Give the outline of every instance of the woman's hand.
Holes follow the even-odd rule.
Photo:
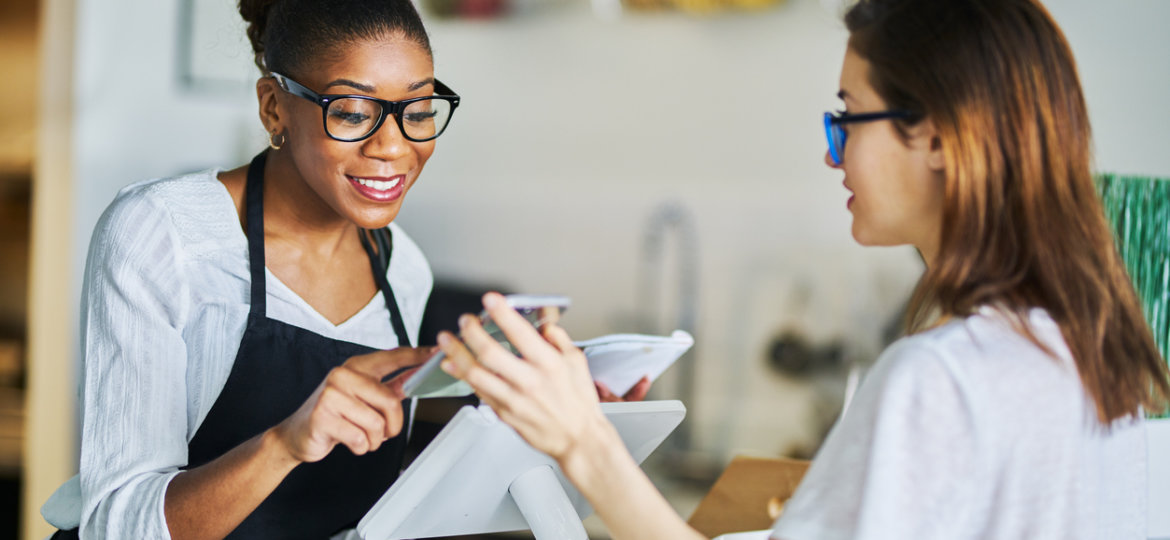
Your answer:
[[[519,434],[534,447],[562,462],[598,432],[610,427],[600,411],[598,393],[593,384],[583,352],[574,346],[566,331],[553,324],[545,324],[542,334],[510,307],[500,294],[490,293],[484,296],[484,305],[489,315],[522,355],[521,359],[510,353],[485,332],[476,317],[467,314],[460,318],[462,342],[449,333],[440,334],[439,343],[447,358],[442,365],[445,371],[468,382],[501,419],[516,429]]]
[[[294,414],[273,428],[273,432],[286,449],[290,457],[298,462],[316,462],[327,456],[337,444],[345,444],[356,456],[377,450],[383,442],[399,433],[403,423],[401,402],[404,398],[401,386],[406,377],[399,376],[389,382],[382,382],[385,377],[403,368],[420,364],[434,352],[434,348],[398,348],[353,357],[330,372],[316,390]]]
[[[599,388],[593,385],[584,353],[575,347],[563,329],[551,324],[544,326],[543,335],[511,308],[500,294],[490,293],[484,297],[484,305],[491,317],[524,358],[518,358],[507,351],[484,331],[475,317],[465,314],[460,320],[462,343],[448,332],[440,334],[438,343],[447,356],[442,365],[445,371],[468,382],[501,419],[512,427],[532,446],[556,459],[562,470],[586,498],[610,530],[615,539],[648,539],[696,540],[702,537],[682,521],[641,470],[626,450],[618,433],[600,411]],[[643,393],[650,381],[640,381],[634,388]]]
[[[644,400],[651,386],[651,381],[648,376],[644,376],[622,396],[618,396],[611,391],[608,386],[599,381],[593,381],[600,400],[601,402],[619,402],[640,401]]]

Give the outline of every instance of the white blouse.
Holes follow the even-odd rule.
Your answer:
[[[162,506],[168,483],[187,462],[187,446],[226,383],[244,331],[249,309],[250,280],[247,242],[233,200],[214,170],[138,183],[122,190],[97,223],[88,253],[82,296],[83,370],[79,385],[82,414],[80,474],[59,488],[41,510],[48,523],[64,530],[81,526],[81,538],[169,538]],[[379,292],[360,312],[335,326],[266,269],[267,316],[330,338],[386,350],[399,346],[384,298]],[[387,275],[396,297],[408,332],[416,343],[425,305],[434,280],[420,248],[396,225],[391,223],[394,246]]]
[[[1036,539],[1144,539],[1146,523],[1146,439],[1142,419],[1120,419],[1107,430],[1099,424],[1095,402],[1086,391],[1059,327],[1044,310],[1032,309],[1028,322],[1037,339],[1056,353],[1053,358],[1014,329],[1007,317],[987,306],[974,315],[895,342],[881,355],[818,453],[773,530],[772,538],[779,540]]]

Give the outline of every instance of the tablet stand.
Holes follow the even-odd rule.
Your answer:
[[[564,476],[555,461],[532,448],[486,406],[462,408],[362,519],[356,530],[365,540],[393,540],[479,534],[530,529],[537,540],[586,540],[586,534],[580,520],[593,512],[584,498]],[[685,409],[679,401],[601,403],[602,411],[614,426],[632,457],[640,464],[685,417]]]
[[[587,540],[587,534],[575,509],[550,466],[541,465],[524,473],[511,483],[509,492],[528,524],[536,540]]]

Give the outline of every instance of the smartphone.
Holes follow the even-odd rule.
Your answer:
[[[444,371],[439,367],[446,354],[439,351],[425,362],[404,384],[403,389],[407,397],[448,397],[471,394],[470,388]],[[570,304],[570,300],[567,296],[553,295],[507,295],[504,300],[538,330],[548,323],[555,323]],[[511,352],[516,353],[515,349],[508,341],[502,330],[490,318],[485,310],[479,316],[480,322],[489,335]]]

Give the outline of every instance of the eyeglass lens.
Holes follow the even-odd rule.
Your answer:
[[[846,134],[842,126],[838,123],[834,121],[834,117],[829,113],[825,113],[824,120],[825,131],[829,146],[830,156],[835,165],[841,165],[843,158],[843,151],[846,139]]]
[[[341,139],[354,140],[365,138],[375,130],[382,112],[382,105],[376,101],[354,98],[340,98],[330,102],[326,113],[326,128],[331,136]],[[450,101],[442,99],[424,99],[409,103],[402,112],[400,124],[406,136],[413,139],[429,139],[442,132],[451,116],[452,109]]]
[[[835,162],[839,165],[843,159],[843,155],[846,139],[846,134],[844,128],[839,124],[833,123],[830,130],[831,139],[830,143],[834,149]]]

